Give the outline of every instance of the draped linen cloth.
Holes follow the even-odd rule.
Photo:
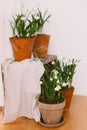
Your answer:
[[[27,59],[20,62],[15,62],[14,59],[9,59],[11,60],[6,60],[3,64],[4,82],[5,97],[4,110],[4,123],[8,123],[13,121],[20,117],[27,117],[31,119],[35,119],[36,122],[40,121],[40,114],[39,109],[37,105],[37,101],[36,97],[39,93],[40,95],[40,78],[44,72],[44,68],[42,62],[39,60],[35,61],[31,59]]]

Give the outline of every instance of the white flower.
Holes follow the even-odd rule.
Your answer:
[[[37,21],[39,18],[40,17],[36,14],[34,14],[34,17]]]
[[[72,65],[72,62],[70,61],[66,64],[68,65]]]
[[[21,20],[25,21],[27,19],[24,17],[25,16],[21,17]]]
[[[54,69],[52,70],[53,74],[56,70]]]
[[[67,85],[70,86],[70,84],[71,83],[67,82]]]
[[[54,69],[52,72],[55,80],[56,79],[58,78],[57,73],[58,75],[58,71]]]
[[[53,90],[58,91],[62,88],[59,86],[58,86]]]
[[[69,76],[70,75],[73,73],[69,72]]]
[[[54,73],[59,72],[55,69],[53,69],[52,72]]]
[[[53,81],[53,78],[50,78],[50,81]]]
[[[67,59],[65,58],[63,58],[63,61],[64,65],[68,63]]]
[[[64,88],[67,84],[68,83],[63,83],[62,85]]]
[[[54,79],[57,79],[57,75],[56,76],[55,74]]]
[[[56,71],[55,69],[54,74],[57,75],[58,73],[57,69]]]
[[[42,81],[40,81],[40,86],[42,83]]]
[[[59,80],[57,80],[57,83],[59,83]]]
[[[55,62],[54,61],[51,62],[54,66]]]

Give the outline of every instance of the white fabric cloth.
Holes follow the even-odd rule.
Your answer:
[[[5,104],[4,119],[4,123],[8,123],[13,121],[18,118],[23,116],[34,119],[38,122],[40,120],[40,116],[39,109],[37,105],[37,101],[36,97],[39,93],[40,95],[40,78],[44,72],[44,68],[43,65],[40,60],[34,61],[31,59],[27,59],[20,62],[15,62],[14,59],[10,59],[10,60],[5,61],[3,65],[4,80],[5,94]]]
[[[0,106],[4,106],[4,94],[3,85],[2,74],[1,67],[1,63],[0,65]]]

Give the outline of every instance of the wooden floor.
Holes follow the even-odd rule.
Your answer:
[[[32,120],[25,118],[20,118],[13,122],[14,123],[6,124],[2,124],[1,122],[3,119],[3,115],[4,114],[0,113],[0,130],[87,130],[87,96],[73,96],[73,98],[71,104],[70,111],[64,115],[66,120],[64,124],[62,126],[54,128],[48,128],[39,124],[40,123],[37,123],[33,120]]]

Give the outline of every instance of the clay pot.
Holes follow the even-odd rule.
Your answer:
[[[43,118],[44,123],[51,124],[55,124],[59,122],[60,122],[60,121],[62,117],[63,112],[65,104],[65,99],[62,103],[54,104],[46,104],[39,101],[38,102],[39,109],[41,114],[42,120]]]
[[[48,50],[48,48],[50,37],[49,35],[37,35],[35,38],[35,40],[33,50],[33,55],[36,57],[42,58],[46,57]]]
[[[70,106],[73,94],[74,90],[74,87],[72,85],[70,88],[64,91],[63,90],[63,95],[66,100],[66,104],[64,109],[64,113],[65,112],[69,111]]]
[[[14,56],[16,61],[20,61],[26,59],[31,58],[33,46],[35,38],[20,38],[13,37],[9,39],[11,40],[10,41],[12,46]]]

